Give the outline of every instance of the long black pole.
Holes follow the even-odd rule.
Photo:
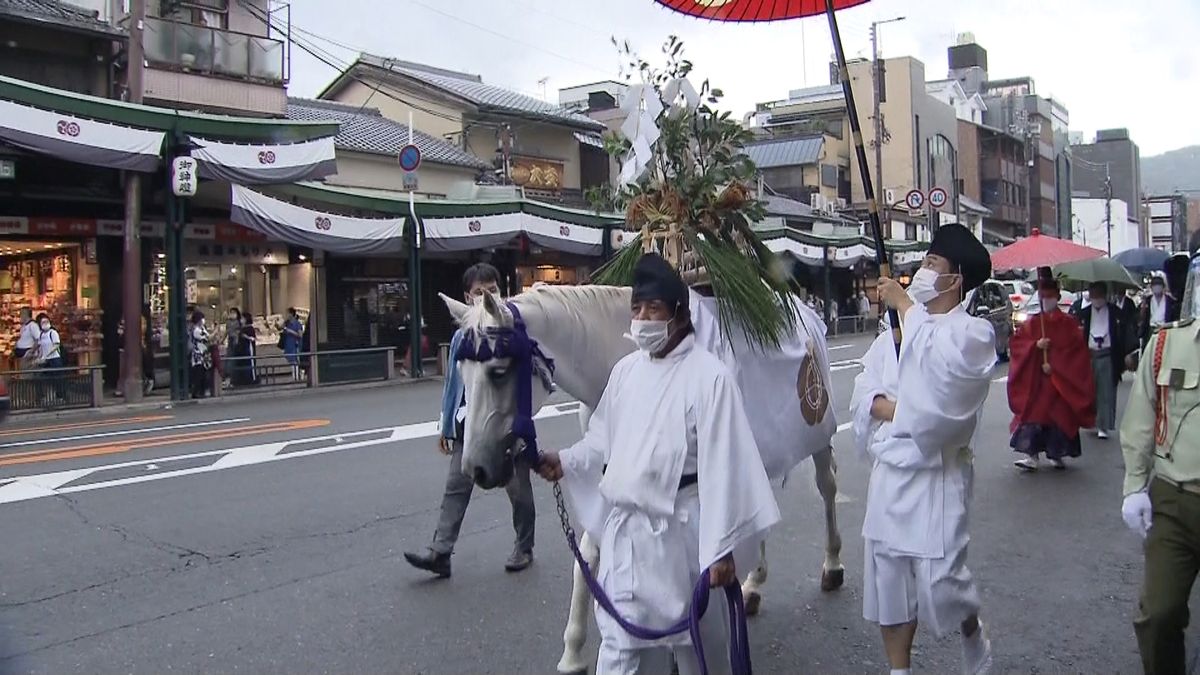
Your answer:
[[[869,165],[842,42],[836,18],[833,0],[826,0],[826,9],[850,123],[851,131],[868,209],[875,251],[875,257],[882,277],[891,277],[891,270],[887,260],[879,207],[871,178]],[[901,332],[897,312],[893,309],[888,309],[888,315],[896,350],[898,355],[901,343]]]

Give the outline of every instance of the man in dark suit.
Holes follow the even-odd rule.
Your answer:
[[[1156,275],[1150,282],[1151,294],[1143,303],[1140,314],[1139,329],[1139,337],[1140,345],[1144,347],[1157,328],[1168,323],[1178,320],[1179,314],[1178,301],[1165,291],[1166,285],[1165,278]]]
[[[1092,283],[1089,288],[1088,294],[1090,302],[1080,310],[1079,315],[1085,337],[1091,351],[1093,372],[1096,388],[1097,436],[1102,439],[1108,438],[1109,432],[1115,429],[1116,390],[1125,366],[1125,355],[1137,348],[1136,343],[1129,344],[1117,309],[1108,303],[1108,286],[1103,283]]]
[[[1133,301],[1124,290],[1113,293],[1111,305],[1116,312],[1118,321],[1122,335],[1123,344],[1129,352],[1136,350],[1139,343],[1139,327],[1140,317],[1139,310]],[[1124,352],[1119,357],[1124,358]]]

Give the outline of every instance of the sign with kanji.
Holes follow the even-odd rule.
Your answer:
[[[198,185],[197,166],[196,160],[187,156],[181,156],[174,159],[172,165],[171,179],[173,195],[181,197],[191,197],[196,194]]]

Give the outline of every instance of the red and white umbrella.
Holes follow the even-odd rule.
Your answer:
[[[828,9],[826,0],[777,0],[773,1],[755,0],[654,0],[659,4],[678,12],[700,18],[726,22],[761,22],[782,20],[813,16],[826,13]],[[840,10],[864,4],[870,0],[835,0],[832,4],[834,10]]]
[[[1052,267],[1058,265],[1103,257],[1106,255],[1104,251],[1043,234],[1036,227],[1029,237],[1019,240],[992,253],[991,257],[993,270],[1000,271],[1015,269],[1034,269],[1040,267]]]

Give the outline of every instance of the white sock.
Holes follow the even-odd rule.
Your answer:
[[[890,675],[911,675],[911,668],[897,669],[890,669]]]

